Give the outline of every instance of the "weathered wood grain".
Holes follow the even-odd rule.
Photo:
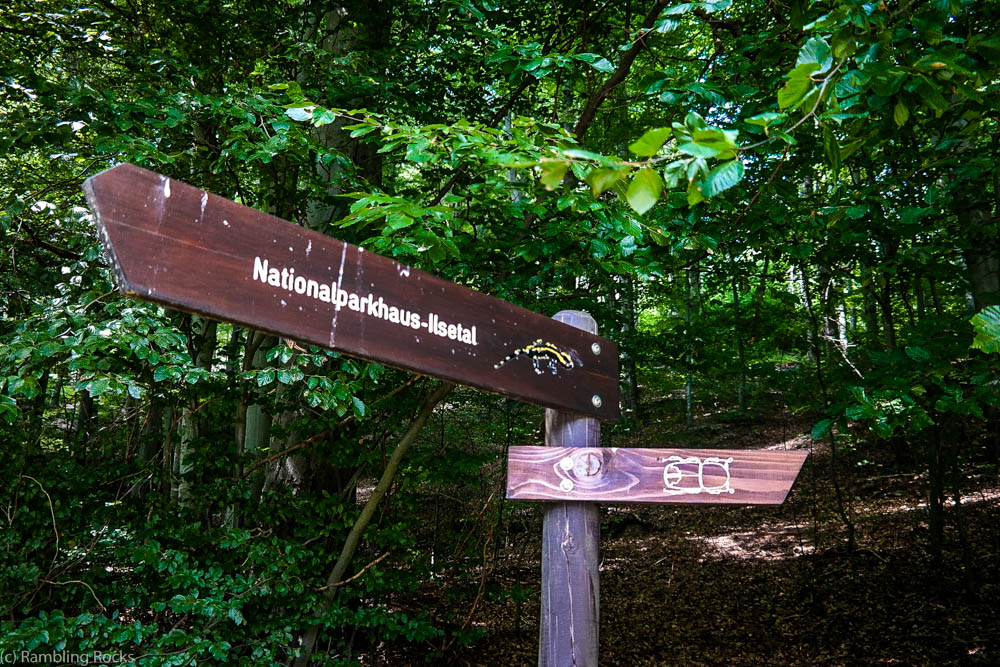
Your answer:
[[[618,419],[618,353],[613,342],[456,284],[133,165],[123,164],[89,178],[83,185],[102,241],[123,292],[148,301],[233,322],[405,369],[552,407],[612,420]]]
[[[804,451],[687,449],[571,448],[516,446],[509,449],[508,460],[507,497],[516,500],[567,501],[598,501],[604,503],[702,503],[725,504],[781,504],[787,496],[808,454]]]
[[[548,504],[543,511],[541,573],[539,667],[561,667],[569,665],[580,667],[596,667],[598,662],[599,626],[599,556],[600,524],[598,507],[594,503],[557,502]],[[568,412],[548,409],[545,415],[545,446],[538,449],[563,451],[573,447],[598,447],[600,440],[600,423],[595,419]],[[554,318],[593,333],[597,332],[597,322],[588,314],[578,311],[560,311]]]

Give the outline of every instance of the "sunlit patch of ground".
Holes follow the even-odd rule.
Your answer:
[[[776,524],[763,524],[755,530],[734,532],[715,536],[688,535],[687,540],[700,546],[703,550],[703,555],[698,561],[728,559],[774,561],[785,560],[812,553],[816,550],[809,538],[809,532],[806,526],[795,523],[780,523]]]

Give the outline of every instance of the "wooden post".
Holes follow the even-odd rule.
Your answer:
[[[542,580],[539,649],[539,667],[597,666],[598,661],[599,593],[599,518],[597,504],[582,502],[559,502],[546,505],[543,513]],[[600,425],[597,419],[561,410],[545,409],[545,442],[548,447],[598,447],[600,439]],[[597,322],[587,313],[569,310],[557,313],[553,319],[592,333],[597,334]],[[591,399],[595,406],[610,400],[617,401],[617,396],[595,396]],[[600,355],[600,349],[593,349],[592,353]]]

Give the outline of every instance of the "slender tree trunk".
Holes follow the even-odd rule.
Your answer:
[[[150,479],[143,482],[137,492],[142,495],[154,489],[151,482],[156,476],[153,471],[153,466],[148,465],[153,461],[156,454],[164,444],[163,435],[163,418],[164,412],[162,399],[153,397],[146,412],[139,438],[139,444],[136,456],[137,461],[144,469],[142,474],[147,475]]]
[[[916,300],[917,316],[918,320],[924,320],[926,313],[926,298],[923,283],[923,277],[917,273],[914,280],[914,292]]]
[[[76,449],[75,453],[85,467],[88,463],[89,443],[96,414],[94,399],[87,389],[78,392],[77,409],[73,430],[73,440]]]
[[[906,317],[910,327],[914,327],[916,323],[916,314],[909,295],[908,281],[902,273],[898,277],[898,286],[901,299],[904,305]]]
[[[697,308],[697,296],[696,292],[699,280],[695,274],[696,268],[692,267],[685,270],[685,320],[688,339],[692,338],[691,330],[695,312]],[[690,428],[693,424],[693,370],[694,356],[693,343],[689,342],[687,353],[687,371],[685,383],[685,425]]]
[[[761,311],[768,284],[770,265],[770,257],[765,255],[761,278],[754,291],[754,309],[753,320],[759,319],[761,315]]]
[[[737,349],[739,365],[738,396],[738,405],[740,412],[745,411],[746,407],[745,395],[746,383],[746,364],[740,311],[738,287],[738,281],[734,273],[732,280],[733,314],[734,314],[734,333]]]
[[[931,437],[927,440],[926,449],[928,472],[928,516],[929,538],[928,547],[932,562],[932,570],[940,569],[942,562],[944,535],[944,472],[942,463],[940,429],[936,423],[931,429]]]
[[[204,415],[199,414],[200,401],[196,398],[191,398],[187,403],[185,414],[181,418],[179,427],[180,435],[176,468],[178,477],[177,500],[180,504],[189,504],[192,498],[193,487],[197,480],[192,479],[194,451],[204,433]],[[210,369],[217,345],[217,322],[198,316],[191,315],[189,342],[195,367]]]
[[[808,282],[804,268],[800,268],[802,278],[803,296],[811,331],[810,339],[812,344],[816,366],[816,376],[823,402],[824,411],[829,405],[830,401],[823,370],[822,347],[819,343],[819,333],[820,325],[814,309]],[[855,526],[845,499],[840,482],[839,471],[839,448],[834,434],[831,429],[828,439],[831,448],[830,477],[835,492],[836,510],[844,525],[847,533],[847,546],[849,552],[853,552],[855,548]]]
[[[236,449],[238,462],[235,472],[236,483],[243,478],[245,454],[265,448],[270,439],[271,416],[258,401],[260,396],[254,382],[247,382],[236,408],[235,429]],[[242,371],[261,369],[266,365],[266,352],[278,341],[275,337],[250,329],[246,336],[244,354],[240,366]],[[249,504],[256,505],[259,501],[264,479],[264,469],[259,469],[251,476]],[[232,527],[237,528],[242,524],[240,508],[232,508]]]
[[[49,371],[44,370],[41,374],[38,380],[39,385],[38,394],[33,398],[27,411],[28,419],[27,421],[28,425],[27,436],[30,441],[28,450],[32,451],[36,451],[40,448],[44,423],[44,415],[48,400]]]
[[[351,530],[324,587],[322,601],[316,615],[320,615],[330,608],[336,596],[338,584],[343,580],[364,532],[372,519],[379,504],[388,491],[405,454],[416,439],[434,409],[455,386],[444,382],[431,394],[427,397],[404,434],[387,462],[385,470]],[[303,635],[298,648],[298,657],[294,663],[294,667],[305,667],[309,662],[315,647],[319,632],[319,625],[315,624]]]
[[[818,291],[820,298],[820,314],[822,322],[821,328],[824,351],[829,353],[833,345],[837,344],[841,336],[839,321],[837,314],[837,306],[840,300],[833,274],[828,265],[820,265],[818,272]]]
[[[883,330],[885,344],[888,349],[896,349],[896,338],[894,312],[892,301],[892,281],[888,278],[884,278],[884,285],[881,289],[881,295],[878,300],[882,312]]]
[[[626,410],[636,419],[640,419],[639,408],[639,391],[636,360],[633,354],[626,351],[622,353],[621,361],[624,374],[625,390],[623,397],[623,403]],[[634,339],[636,331],[636,290],[635,281],[633,275],[627,275],[624,279],[623,289],[622,310],[623,332],[626,339],[634,350]]]
[[[950,469],[951,493],[954,506],[954,521],[958,534],[961,552],[964,578],[967,594],[973,599],[978,597],[980,588],[980,575],[976,565],[962,503],[961,486],[962,475],[961,462],[958,452],[958,444],[953,444],[948,448],[949,454],[947,458]],[[963,433],[962,441],[966,440],[968,436]]]
[[[880,337],[881,333],[878,316],[878,302],[875,296],[876,285],[874,283],[874,277],[869,269],[865,269],[866,278],[863,284],[863,293],[864,305],[862,314],[865,327],[865,337],[869,343],[874,343]]]

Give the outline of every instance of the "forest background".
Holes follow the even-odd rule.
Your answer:
[[[14,0],[0,10],[0,290],[0,652],[120,651],[139,664],[342,664],[532,660],[537,618],[537,505],[511,505],[503,499],[505,448],[540,442],[540,410],[297,343],[120,297],[100,252],[80,186],[85,177],[124,161],[145,167],[548,315],[570,308],[588,311],[621,350],[623,422],[603,427],[604,444],[706,446],[721,433],[742,433],[740,446],[765,445],[781,423],[784,445],[813,450],[792,514],[759,514],[750,536],[781,523],[799,545],[749,573],[731,557],[713,575],[763,577],[747,614],[728,612],[695,584],[632,610],[629,646],[603,621],[602,659],[609,664],[830,663],[889,660],[918,665],[996,660],[997,636],[1000,281],[998,95],[1000,80],[1000,5],[985,1],[530,1],[444,0],[408,1]],[[698,530],[696,516],[603,510],[609,545],[626,551],[640,588],[686,572],[683,529]],[[386,488],[376,487],[400,442],[413,444]],[[844,626],[816,629],[824,613]],[[649,526],[661,536],[650,556]],[[386,493],[366,518],[365,502]]]

